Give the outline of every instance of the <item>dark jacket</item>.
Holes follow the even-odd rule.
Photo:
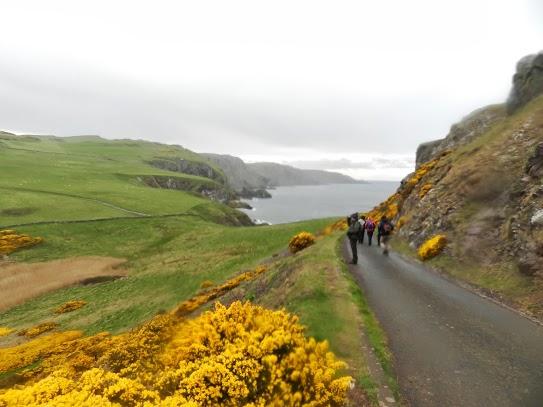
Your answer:
[[[362,232],[363,231],[362,226],[358,221],[353,221],[349,226],[349,228],[347,232],[347,235],[349,238],[354,240],[359,238]]]

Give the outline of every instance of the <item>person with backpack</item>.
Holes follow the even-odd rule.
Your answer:
[[[366,216],[361,216],[359,220],[359,222],[361,226],[361,230],[359,240],[359,242],[362,246],[364,242],[365,228]]]
[[[365,222],[364,227],[366,233],[368,237],[368,246],[371,246],[372,244],[372,240],[375,228],[375,223],[371,218],[367,218]]]
[[[348,223],[349,223],[349,227],[347,232],[347,236],[349,239],[352,255],[352,259],[351,264],[357,264],[358,260],[357,247],[357,243],[360,237],[361,230],[361,225],[358,221],[358,215],[352,214]]]
[[[388,255],[389,247],[390,237],[394,228],[392,223],[388,220],[386,216],[383,216],[379,224],[378,229],[378,243],[380,247],[382,242],[383,252],[384,255]]]

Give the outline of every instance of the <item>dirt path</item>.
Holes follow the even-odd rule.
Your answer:
[[[126,275],[126,271],[119,268],[126,260],[108,257],[81,257],[37,263],[20,263],[0,262],[0,312],[39,295],[64,287],[80,283],[99,281],[121,277]]]
[[[359,247],[359,265],[350,266],[350,270],[365,292],[369,303],[388,335],[403,395],[413,407],[436,406],[454,406],[473,407],[488,406],[541,407],[543,403],[543,328],[512,311],[479,296],[459,286],[428,270],[424,266],[408,261],[393,253],[388,257],[383,256],[377,247]]]

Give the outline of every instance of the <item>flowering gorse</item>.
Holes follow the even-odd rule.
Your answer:
[[[80,300],[72,300],[63,304],[53,311],[58,314],[61,314],[73,311],[78,309],[86,305],[86,301]]]
[[[423,197],[432,189],[433,185],[432,183],[426,183],[420,188],[419,193],[419,199],[425,198]]]
[[[43,361],[34,377],[30,376],[26,385],[0,392],[0,406],[74,405],[105,406],[289,406],[293,405],[320,406],[342,406],[351,381],[350,377],[338,375],[338,371],[346,366],[328,350],[328,343],[306,338],[297,318],[283,311],[272,311],[247,303],[234,302],[229,308],[217,303],[214,310],[206,312],[194,320],[185,320],[172,314],[159,315],[141,327],[123,335],[115,336],[101,334],[81,339],[78,333],[59,333],[42,337],[21,346],[31,347]],[[0,368],[5,371],[6,349],[0,349]],[[10,360],[11,364],[22,366],[31,362]],[[12,358],[27,352],[9,352]],[[48,354],[43,345],[51,346]],[[60,338],[60,334],[73,337]]]
[[[17,334],[20,336],[24,336],[30,338],[36,337],[37,336],[43,333],[54,329],[58,327],[58,323],[54,322],[44,322],[33,327],[19,331]]]
[[[426,260],[436,256],[444,249],[447,243],[446,236],[442,235],[436,235],[425,241],[418,249],[418,254],[421,260]]]
[[[304,231],[299,233],[293,237],[291,239],[288,246],[291,253],[296,253],[310,246],[315,243],[315,237],[313,234]]]
[[[36,245],[43,242],[43,238],[39,237],[31,237],[27,235],[23,234],[17,234],[15,230],[0,230],[0,255],[8,255],[19,249]]]
[[[0,337],[8,335],[12,332],[13,332],[13,329],[6,327],[1,327],[0,325]]]

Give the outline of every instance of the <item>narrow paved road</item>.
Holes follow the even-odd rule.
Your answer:
[[[359,264],[349,268],[365,292],[369,303],[376,314],[389,338],[402,393],[412,407],[426,406],[483,407],[490,406],[543,407],[543,327],[465,289],[428,270],[424,266],[408,261],[393,253],[389,257],[383,256],[377,247],[359,247]],[[346,241],[345,252],[350,253]]]

